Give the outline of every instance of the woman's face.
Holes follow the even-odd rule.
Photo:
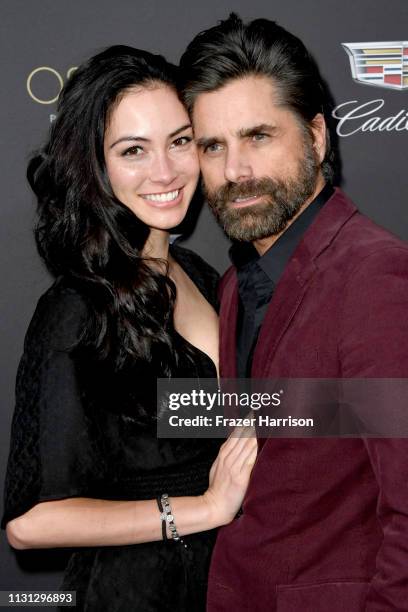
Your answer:
[[[116,197],[133,212],[142,221],[151,228],[165,230],[175,227],[183,220],[196,187],[199,174],[198,159],[193,137],[191,124],[187,112],[174,91],[168,86],[160,84],[137,88],[126,93],[112,111],[105,134],[104,145],[105,162],[111,186]]]

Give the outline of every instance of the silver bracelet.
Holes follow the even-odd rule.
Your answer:
[[[161,495],[161,501],[164,511],[165,515],[165,520],[166,520],[170,530],[172,539],[175,541],[183,542],[178,533],[177,530],[172,512],[169,496],[166,493]]]
[[[163,509],[162,501],[160,496],[159,495],[156,499],[158,506],[160,514],[161,523],[162,529],[162,538],[163,540],[167,540],[166,525],[167,525],[166,518],[166,514]]]

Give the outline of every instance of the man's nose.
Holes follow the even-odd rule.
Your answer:
[[[165,184],[169,184],[173,182],[177,175],[176,165],[169,155],[165,153],[160,153],[154,158],[151,174],[151,178],[152,182]]]
[[[224,171],[225,179],[231,182],[237,183],[248,180],[253,177],[252,167],[248,158],[244,154],[243,152],[238,149],[233,151],[229,150],[226,157]]]

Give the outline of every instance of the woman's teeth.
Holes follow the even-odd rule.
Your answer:
[[[156,202],[168,202],[174,200],[178,197],[180,190],[176,190],[170,192],[158,194],[149,194],[142,196],[146,199]]]

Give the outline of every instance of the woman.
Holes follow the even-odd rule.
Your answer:
[[[6,488],[6,508],[3,520],[11,545],[17,548],[74,547],[62,589],[77,591],[77,609],[103,611],[204,610],[206,577],[215,528],[232,520],[239,509],[255,459],[256,443],[246,430],[220,447],[215,440],[165,440],[156,438],[156,377],[217,377],[217,317],[214,309],[217,274],[196,255],[179,247],[169,247],[169,230],[182,222],[195,189],[199,170],[189,117],[176,95],[176,70],[161,57],[126,47],[112,47],[80,66],[61,93],[57,118],[44,153],[31,161],[27,175],[39,201],[39,218],[36,230],[37,248],[56,281],[40,300],[26,336],[25,351],[18,371],[17,394]]]

